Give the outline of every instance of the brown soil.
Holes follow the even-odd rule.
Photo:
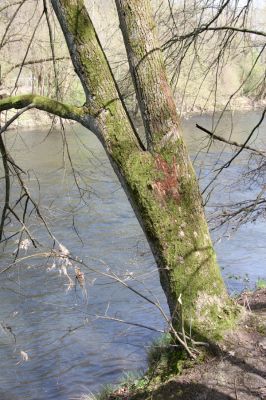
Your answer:
[[[266,365],[265,361],[266,349],[266,289],[262,289],[252,293],[243,293],[238,301],[248,309],[247,315],[239,328],[235,332],[228,334],[222,346],[215,355],[208,357],[207,361],[164,383],[159,385],[151,390],[130,396],[125,394],[117,398],[132,400],[227,400],[251,400],[266,399]]]

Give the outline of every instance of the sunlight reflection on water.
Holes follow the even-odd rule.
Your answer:
[[[48,273],[41,259],[22,264],[5,275],[0,275],[1,324],[11,326],[17,340],[4,329],[0,329],[0,399],[55,400],[71,399],[82,393],[97,390],[103,383],[116,383],[122,372],[145,368],[145,356],[148,345],[157,334],[140,328],[97,319],[94,314],[104,314],[107,307],[110,315],[162,329],[164,324],[158,311],[128,290],[89,271],[85,271],[87,297],[78,285],[67,291],[67,279],[59,277],[58,270],[52,269]],[[80,184],[86,205],[80,203],[80,196],[74,184],[71,170],[62,155],[62,144],[60,132],[54,132],[42,143],[47,131],[23,131],[23,139],[31,150],[26,150],[19,136],[14,141],[14,134],[9,135],[12,146],[12,153],[19,165],[30,173],[32,190],[38,199],[37,175],[41,185],[42,195],[42,209],[56,237],[74,254],[84,259],[94,269],[105,270],[102,260],[118,273],[128,271],[144,279],[146,290],[152,290],[166,309],[165,299],[159,284],[158,275],[144,236],[97,140],[83,128],[72,126],[67,129],[69,144],[74,163],[79,171],[76,177]],[[266,230],[262,222],[242,227],[229,241],[226,237],[216,247],[218,257],[224,276],[248,274],[249,282],[238,279],[226,279],[230,291],[240,291],[247,283],[252,286],[263,273],[266,256],[265,243]],[[207,127],[211,124],[210,116],[192,118],[184,123],[185,134],[191,154],[195,156],[202,136],[195,130],[195,120]],[[242,136],[258,117],[259,113],[239,114],[236,120],[237,140],[241,141]],[[221,145],[215,144],[204,162],[205,172],[221,150]],[[33,221],[31,229],[41,242],[48,240],[38,221]],[[16,244],[12,243],[0,257],[1,268],[8,263],[8,249],[14,250]],[[241,166],[238,162],[222,178],[225,183],[229,173],[232,177]],[[217,198],[227,200],[232,194],[224,190],[217,193]],[[20,351],[27,352],[29,361],[21,360]],[[226,161],[230,151],[226,148],[221,158]],[[200,156],[197,162],[198,171],[202,164]],[[138,288],[144,289],[140,283],[132,282]],[[234,192],[233,196],[242,196],[246,194]],[[89,185],[89,191],[84,190]]]

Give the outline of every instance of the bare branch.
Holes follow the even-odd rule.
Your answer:
[[[10,195],[10,186],[11,188],[10,181],[10,172],[8,164],[8,157],[5,145],[1,134],[0,137],[0,150],[2,157],[3,165],[4,169],[5,187],[5,199],[4,206],[2,212],[0,226],[0,240],[1,242],[2,238],[4,227],[6,216],[7,211],[9,207]]]
[[[45,58],[36,60],[31,60],[23,63],[23,65],[24,67],[30,65],[40,64],[42,63],[54,61],[52,57],[49,58]],[[22,63],[19,63],[14,65],[3,75],[1,80],[3,81],[7,76],[9,74],[15,69],[21,67]],[[67,60],[70,58],[68,57],[59,57],[54,60],[57,61]]]
[[[22,62],[17,76],[16,79],[12,93],[16,90],[21,73],[25,62],[29,52],[31,46],[36,33],[42,19],[44,12],[43,10],[43,12],[40,16],[34,29],[29,42]]]
[[[14,2],[16,3],[8,4],[4,6],[0,9],[0,13],[7,9],[8,8],[12,7],[16,5],[19,5],[24,2],[20,0],[21,1]]]
[[[198,124],[196,124],[196,127],[206,133],[211,136],[211,138],[225,143],[231,145],[242,148],[242,149],[249,150],[260,155],[265,156],[266,151],[261,151],[250,146],[242,144],[237,143],[237,142],[226,139],[220,136],[215,134],[207,129],[203,127]]]
[[[58,98],[59,92],[60,90],[58,80],[58,74],[55,61],[56,57],[55,56],[54,39],[53,38],[52,27],[50,22],[49,13],[48,15],[47,1],[45,0],[43,0],[43,7],[47,23],[49,35],[50,45],[52,56],[53,64],[54,74],[56,89],[56,98]]]
[[[163,330],[159,329],[146,325],[138,323],[133,323],[135,322],[128,321],[114,317],[102,315],[96,315],[97,320],[98,319],[102,319],[107,320],[114,321],[125,324],[142,328],[153,331],[161,333],[165,333]]]
[[[226,168],[228,168],[235,159],[244,149],[254,133],[259,126],[260,126],[264,119],[266,111],[266,108],[265,108],[258,123],[256,124],[250,133],[240,149],[235,153],[233,157],[221,167],[217,170],[215,170],[216,174],[215,175],[204,189],[202,192],[203,195],[206,191],[212,184],[217,178],[222,171]]]
[[[20,2],[15,4],[19,4],[17,8],[14,13],[10,19],[10,20],[6,28],[0,44],[0,49],[4,46],[5,40],[6,37],[9,29],[16,17],[20,9],[27,0],[23,0]]]
[[[30,104],[30,105],[26,106],[28,107],[23,108],[8,120],[5,124],[0,130],[0,135],[7,130],[10,125],[21,115],[26,111],[34,107],[34,106]]]
[[[263,111],[263,112],[260,119],[256,125],[254,127],[243,144],[243,145],[237,153],[227,162],[220,168],[219,167],[219,171],[225,168],[228,168],[236,157],[241,153],[247,144],[258,127],[260,126],[264,119],[266,111],[266,107]]]
[[[223,26],[219,27],[219,26],[217,27],[209,27],[205,30],[213,31],[217,31],[221,30],[232,31],[240,32],[246,34],[246,33],[250,34],[254,34],[254,35],[266,37],[266,32],[262,31],[255,30],[244,28],[229,26]]]
[[[254,35],[266,37],[266,32],[244,28],[229,26],[214,27],[206,26],[207,27],[198,28],[193,31],[188,33],[184,35],[176,35],[171,38],[165,42],[162,46],[164,50],[168,48],[178,41],[181,41],[187,39],[191,37],[194,37],[204,32],[209,31],[219,31],[223,30],[228,31],[232,31],[239,32],[245,34],[254,34]]]

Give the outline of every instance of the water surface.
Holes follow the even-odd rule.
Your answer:
[[[67,276],[60,275],[58,267],[52,268],[53,260],[44,261],[40,257],[33,260],[25,260],[0,276],[0,323],[0,399],[55,400],[72,399],[83,393],[89,393],[99,389],[102,384],[117,382],[123,372],[145,368],[145,355],[150,343],[158,334],[150,330],[100,319],[106,315],[158,329],[164,329],[164,322],[158,310],[141,298],[120,285],[85,268],[86,285],[83,290],[77,285],[69,289]],[[28,184],[54,235],[74,255],[84,259],[88,266],[105,273],[111,270],[127,279],[128,283],[149,296],[153,293],[167,311],[154,261],[142,232],[129,204],[96,138],[83,128],[75,125],[66,128],[67,147],[61,132],[57,131],[47,135],[47,131],[28,130],[18,133],[8,132],[8,140],[12,155],[30,177]],[[218,230],[214,235],[215,240],[222,236],[216,245],[219,262],[230,292],[238,292],[246,285],[253,286],[259,277],[265,276],[266,243],[266,229],[264,223],[259,221],[255,224],[245,225],[232,235]],[[195,127],[196,122],[210,129],[213,122],[211,116],[201,116],[184,121],[185,134],[191,155],[199,174],[202,188],[207,184],[213,164],[220,165],[231,157],[232,148],[216,142],[207,153],[197,155],[198,150],[207,144],[202,135]],[[214,203],[253,197],[258,191],[259,187],[240,187],[232,184],[242,168],[247,166],[248,154],[243,154],[232,166],[220,176],[219,186],[210,200]],[[247,134],[261,116],[257,113],[237,113],[233,119],[225,114],[219,133],[229,137],[233,120],[235,141],[243,142]],[[37,219],[33,215],[29,221],[30,232],[43,244],[51,243],[47,234]],[[10,260],[10,253],[16,249],[15,237],[4,250],[0,258],[0,269],[5,268]],[[69,150],[80,190],[76,186],[68,157]],[[263,125],[256,142],[263,146]],[[30,359],[24,360],[21,351],[26,352]],[[11,326],[14,336],[4,327]],[[73,277],[73,268],[69,267],[69,274]],[[23,249],[20,256],[27,255]]]

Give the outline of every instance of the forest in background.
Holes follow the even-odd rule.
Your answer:
[[[266,95],[265,82],[265,37],[261,33],[266,10],[262,3],[256,2],[244,6],[237,2],[228,2],[226,13],[222,14],[207,30],[206,27],[219,6],[213,0],[205,2],[156,0],[153,5],[169,77],[174,90],[177,107],[181,116],[186,116],[195,112],[212,112],[224,110],[243,110],[259,107],[264,104]],[[55,18],[52,14],[48,25],[43,11],[43,2],[28,0],[15,2],[6,1],[0,9],[0,22],[1,50],[0,69],[1,79],[0,96],[30,92],[52,97],[80,105],[84,104],[84,97],[81,85],[72,66],[62,33]],[[127,105],[132,112],[138,112],[132,81],[128,69],[128,65],[117,16],[114,1],[90,0],[86,2],[99,37]],[[47,115],[31,111],[34,115],[34,124],[47,124],[52,121]],[[28,114],[20,117],[20,123],[27,119],[30,126],[32,117]],[[223,30],[229,25],[237,30]]]

